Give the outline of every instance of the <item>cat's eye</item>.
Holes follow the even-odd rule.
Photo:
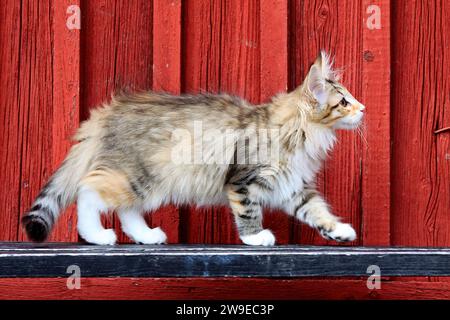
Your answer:
[[[349,103],[345,98],[341,98],[343,99],[340,101],[340,104],[344,106],[345,108]]]
[[[344,98],[342,98],[340,102],[339,100],[339,103],[333,106],[332,105],[332,109],[339,107],[341,105],[345,107],[350,103]]]

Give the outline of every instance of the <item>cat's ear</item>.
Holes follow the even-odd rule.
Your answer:
[[[328,98],[328,94],[326,88],[326,77],[324,77],[323,72],[322,63],[323,63],[321,54],[319,56],[311,67],[308,74],[307,79],[307,85],[308,89],[317,101],[321,104],[325,104]]]

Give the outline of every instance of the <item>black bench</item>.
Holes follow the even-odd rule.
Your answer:
[[[35,244],[27,243],[0,243],[0,278],[21,277],[68,277],[68,267],[75,265],[79,267],[83,277],[209,277],[275,277],[282,278],[324,276],[368,276],[373,270],[368,267],[374,265],[380,268],[381,276],[450,276],[450,248],[407,248],[391,247],[387,248],[359,247],[279,246],[269,247],[255,247],[228,245],[169,245],[157,246],[131,245],[101,246],[54,243]]]

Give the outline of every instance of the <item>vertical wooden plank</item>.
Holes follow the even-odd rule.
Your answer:
[[[86,120],[89,116],[89,110],[98,106],[110,98],[115,86],[115,60],[117,48],[117,35],[114,34],[115,17],[116,11],[114,0],[102,0],[93,2],[86,0],[81,0],[82,12],[82,26],[80,42],[81,50],[80,83],[81,81],[81,105],[80,120]]]
[[[180,93],[181,87],[181,0],[165,1],[167,0],[154,0],[153,15],[153,90],[158,91],[165,91],[177,94]],[[159,226],[166,232],[169,243],[177,243],[179,240],[179,209],[172,205],[169,205],[154,212],[151,216],[151,223],[153,227]]]
[[[52,174],[52,134],[53,90],[53,74],[52,67],[53,63],[52,50],[52,16],[50,3],[37,1],[21,1],[20,46],[19,50],[20,60],[18,67],[19,73],[19,83],[18,90],[15,94],[18,102],[18,116],[19,137],[18,144],[21,149],[20,173],[16,178],[20,183],[20,204],[16,219],[19,220],[20,215],[27,211],[43,185]],[[20,226],[18,240],[27,240]]]
[[[288,87],[288,2],[284,0],[262,0],[260,3],[260,68],[260,98],[261,102],[267,101],[273,96],[278,93],[287,91]],[[272,230],[276,237],[278,244],[290,243],[294,220],[283,212],[277,211],[265,213],[264,220],[264,227]]]
[[[390,197],[391,193],[390,184],[390,91],[390,69],[391,65],[390,56],[391,51],[390,24],[390,0],[363,0],[363,8],[365,12],[363,30],[363,50],[360,54],[364,62],[362,72],[363,89],[362,100],[366,107],[365,114],[366,137],[367,145],[363,148],[362,167],[362,229],[361,233],[363,244],[369,246],[390,245]],[[378,13],[380,17],[381,26],[372,25],[368,19],[375,18]]]
[[[260,97],[260,58],[261,54],[260,49],[260,1],[251,0],[249,1],[230,1],[220,2],[220,20],[216,20],[217,24],[216,29],[220,30],[219,61],[219,79],[218,88],[220,91],[235,94],[248,100],[253,103],[259,103]],[[229,208],[218,208],[217,213],[217,217],[213,222],[211,231],[215,237],[214,241],[220,243],[236,243],[241,244],[235,227],[234,218]]]
[[[260,98],[262,103],[279,92],[286,92],[288,89],[288,2],[284,0],[262,0],[260,3],[260,39],[261,60],[260,65],[261,83]]]
[[[228,1],[221,3],[221,23],[220,28],[221,32],[220,53],[220,90],[241,96],[253,103],[259,103],[261,95],[260,91],[261,87],[260,82],[260,58],[261,54],[260,49],[260,1],[250,0],[252,1]]]
[[[260,6],[259,1],[202,1],[187,1],[184,8],[183,31],[183,49],[184,55],[183,80],[184,90],[188,92],[226,92],[239,95],[256,104],[260,99]],[[218,208],[202,209],[188,208],[182,212],[182,241],[194,243],[240,243],[235,228],[233,218],[228,208]]]
[[[221,66],[221,47],[222,35],[221,30],[222,4],[217,1],[205,1],[187,1],[183,7],[183,50],[185,54],[183,62],[183,91],[190,93],[205,92],[220,92]],[[180,238],[181,242],[198,243],[218,243],[222,240],[227,243],[237,243],[238,239],[232,227],[232,220],[231,213],[224,208],[210,208],[183,207],[181,211]],[[221,221],[222,225],[218,226],[217,221]]]
[[[183,90],[190,93],[205,92],[220,92],[221,69],[222,15],[223,6],[219,1],[205,1],[187,1],[183,9],[183,51],[185,55],[183,63]],[[181,241],[191,243],[219,243],[222,239],[227,243],[237,243],[238,239],[232,227],[232,220],[231,213],[224,208],[205,208],[199,209],[194,206],[182,208],[181,215]],[[218,226],[216,221],[221,221],[222,225]]]
[[[176,94],[180,93],[181,87],[181,6],[182,8],[181,0],[173,0],[169,1],[159,0],[154,0],[153,15],[153,90],[170,92]]]
[[[15,6],[11,16],[18,24],[5,39],[12,58],[1,60],[11,62],[8,66],[14,68],[4,74],[17,81],[17,86],[14,90],[8,89],[15,97],[15,109],[9,109],[12,101],[6,100],[4,123],[4,129],[13,124],[17,125],[18,136],[14,138],[15,129],[9,128],[6,137],[10,136],[5,155],[9,167],[6,172],[14,175],[14,182],[7,182],[2,179],[2,185],[12,185],[13,193],[5,192],[8,196],[4,203],[8,206],[3,210],[6,216],[10,215],[13,220],[5,221],[5,226],[9,226],[9,235],[5,236],[5,240],[25,239],[18,222],[21,215],[27,210],[42,186],[51,175],[68,148],[71,130],[78,125],[78,107],[76,101],[73,108],[68,109],[63,97],[74,97],[65,91],[66,81],[73,76],[77,77],[77,71],[71,73],[70,68],[65,68],[61,58],[79,55],[71,40],[65,37],[65,18],[66,6],[59,11],[54,7],[54,2],[38,3],[34,1],[24,1]],[[50,239],[68,241],[76,239],[76,232],[73,227],[68,225],[68,218],[58,224],[56,235]],[[17,117],[14,122],[6,121],[6,114]],[[59,51],[63,45],[67,51],[63,53]],[[15,198],[14,204],[9,202],[10,196]],[[72,92],[79,90],[76,83]],[[19,188],[17,193],[15,189],[16,184]],[[9,86],[6,80],[1,82]],[[73,117],[71,121],[66,121],[69,117]],[[60,29],[55,32],[55,27]],[[11,41],[17,39],[16,43]]]
[[[395,1],[393,7],[392,29],[394,33],[392,56],[393,66],[392,153],[392,244],[411,246],[450,246],[450,131],[435,133],[437,129],[450,126],[450,103],[449,98],[450,86],[449,77],[450,53],[448,49],[450,45],[450,3],[446,1]]]
[[[130,90],[137,89],[149,89],[152,84],[152,36],[153,2],[144,0],[127,1],[113,0],[99,0],[93,1],[81,0],[82,15],[81,44],[81,120],[86,119],[89,114],[89,109],[98,106],[109,99],[112,92],[125,88]],[[120,231],[119,222],[109,215],[105,220],[108,227],[114,226],[119,236],[119,241],[128,243],[129,239]]]
[[[19,215],[20,182],[21,153],[22,153],[20,136],[21,132],[19,125],[20,105],[18,96],[20,80],[21,45],[22,27],[21,21],[22,11],[22,7],[19,1],[9,0],[4,2],[0,8],[0,44],[0,71],[0,90],[2,98],[0,100],[0,166],[0,210],[1,214],[0,233],[0,240],[5,241],[16,241],[18,236],[17,232],[18,228]]]
[[[335,58],[336,66],[344,69],[343,77],[341,81],[355,97],[363,102],[362,95],[362,41],[363,33],[362,29],[363,9],[360,1],[345,1],[295,0],[290,3],[290,23],[289,27],[290,35],[290,72],[291,76],[289,80],[291,89],[301,84],[306,76],[310,66],[318,54],[320,49],[324,49]],[[356,132],[338,131],[338,143],[326,162],[322,175],[318,178],[319,189],[323,192],[333,211],[345,221],[350,223],[355,227],[358,237],[354,244],[361,244],[361,162],[363,145]],[[329,242],[320,237],[316,231],[304,225],[297,225],[294,229],[294,235],[295,241],[305,244],[337,244],[334,242]]]
[[[222,38],[221,35],[221,23],[222,7],[218,1],[204,1],[187,1],[183,9],[183,24],[182,28],[183,34],[183,51],[185,54],[183,61],[183,70],[182,77],[183,91],[190,93],[194,93],[200,91],[206,91],[215,92],[219,91],[220,81],[220,51]]]
[[[450,85],[448,81],[450,57],[448,50],[450,39],[448,35],[450,31],[450,7],[449,2],[395,1],[392,7],[393,24],[392,77],[392,105],[392,199],[391,203],[392,221],[392,245],[429,246],[450,246],[450,225],[448,217],[450,210],[450,132],[434,133],[437,129],[449,126],[450,120],[448,92],[450,92]],[[428,281],[449,281],[448,277],[433,278]],[[413,277],[406,281],[418,279]]]
[[[52,10],[53,18],[52,22],[53,44],[53,50],[52,54],[53,58],[53,103],[52,126],[52,156],[53,172],[57,169],[65,157],[72,144],[72,137],[79,125],[80,105],[79,106],[80,74],[80,30],[76,28],[69,28],[66,21],[73,15],[78,15],[77,11],[68,10],[69,7],[76,8],[80,8],[80,0],[54,0],[52,3]],[[66,213],[62,214],[54,228],[52,235],[49,241],[59,241],[72,242],[77,241],[76,216],[73,205]]]

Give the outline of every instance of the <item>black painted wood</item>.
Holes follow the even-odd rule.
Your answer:
[[[450,276],[450,249],[442,248],[399,248],[331,247],[279,246],[270,247],[175,245],[155,246],[137,245],[100,246],[49,243],[41,244],[19,243],[0,243],[0,277],[66,277],[70,275],[67,270],[69,266],[76,265],[80,267],[82,277],[293,277],[316,276],[367,276],[372,274],[366,270],[372,265],[380,266],[381,276]]]

